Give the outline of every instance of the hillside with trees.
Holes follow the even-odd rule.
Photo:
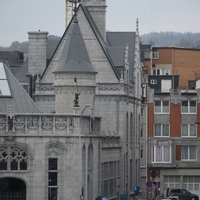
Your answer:
[[[150,33],[141,35],[140,34],[140,39],[143,45],[144,44],[150,44],[153,46],[172,46],[177,47],[192,48],[196,48],[200,49],[200,33],[193,33],[189,32],[185,33],[169,32],[159,32],[161,33],[155,32]],[[17,51],[24,52],[26,55],[28,52],[28,41],[23,42],[21,43],[17,41],[13,41],[10,47],[1,47],[1,43],[0,46],[0,51]],[[52,35],[49,35],[48,37],[48,41],[52,41],[54,40],[59,41],[61,37]]]
[[[189,32],[185,33],[169,32],[164,32],[156,33],[158,32],[153,32],[151,33],[145,34],[140,36],[141,40],[143,44],[150,44],[153,46],[172,46],[176,47],[193,48],[200,48],[200,33],[193,33]]]
[[[11,43],[10,47],[1,47],[1,43],[0,46],[0,51],[16,51],[25,52],[23,53],[28,54],[28,41],[23,42],[21,43],[17,41],[15,41]],[[58,43],[61,38],[62,37],[51,35],[50,36],[49,34],[48,39],[49,42],[56,41],[55,45],[56,44],[58,44]]]

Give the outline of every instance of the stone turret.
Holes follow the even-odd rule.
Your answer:
[[[54,85],[56,98],[55,99],[55,113],[74,113],[74,108],[80,108],[80,113],[84,109],[86,105],[90,104],[92,107],[93,103],[93,99],[95,94],[96,82],[96,72],[90,61],[80,29],[76,18],[73,23],[70,27],[65,45],[61,54],[58,64],[53,72],[55,76],[55,80]]]
[[[47,38],[48,32],[42,31],[31,31],[33,32],[28,32],[29,36],[29,58],[28,73],[32,75],[41,74],[42,74],[46,67],[46,54]]]
[[[100,32],[105,42],[106,38],[106,6],[106,0],[82,0],[82,5],[83,5],[88,8],[89,11]]]

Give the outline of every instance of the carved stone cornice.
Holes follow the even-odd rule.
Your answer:
[[[35,102],[41,102],[39,101],[46,102],[44,101],[50,102],[54,102],[55,100],[55,95],[35,95]]]
[[[36,91],[54,91],[53,84],[54,83],[36,83]]]
[[[97,95],[93,98],[96,100],[101,101],[127,101],[127,96],[121,96],[115,95],[117,96],[113,95]]]
[[[70,80],[74,81],[75,77],[78,83],[79,80],[93,80],[94,82],[95,78],[95,75],[89,74],[55,74],[55,80]]]
[[[120,83],[121,84],[115,83],[105,83],[101,84],[98,84],[98,90],[101,91],[125,91],[125,89],[124,85]]]
[[[74,86],[75,87],[66,87],[62,86],[60,87],[56,87],[55,90],[55,94],[76,94],[74,93],[83,94],[95,94],[95,88],[93,87],[78,87],[78,88]]]

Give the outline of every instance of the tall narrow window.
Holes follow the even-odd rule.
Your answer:
[[[129,133],[128,127],[128,123],[129,121],[128,116],[128,112],[126,115],[126,143],[128,143],[128,131]]]
[[[57,182],[58,175],[57,177],[58,173],[58,163],[57,158],[49,158],[48,167],[48,200],[49,200],[57,199],[57,195],[58,181]]]

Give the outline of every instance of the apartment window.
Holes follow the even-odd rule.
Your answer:
[[[157,137],[155,136],[160,137],[168,137],[169,135],[169,124],[155,124],[154,129],[154,136]]]
[[[182,146],[181,150],[182,152],[182,160],[196,160],[197,156],[196,146]]]
[[[155,79],[151,79],[150,82],[152,84],[157,84],[157,80]]]
[[[194,124],[182,124],[182,137],[196,137],[196,125]]]
[[[169,113],[169,101],[155,101],[154,108],[154,112],[157,113]]]
[[[55,199],[57,199],[57,195],[58,181],[57,182],[58,175],[57,177],[58,173],[58,167],[57,167],[58,165],[57,158],[49,158],[48,163],[48,200]]]
[[[195,89],[196,87],[196,81],[194,80],[188,80],[188,88],[191,89]]]
[[[153,69],[153,75],[160,75],[160,69]]]
[[[152,51],[152,58],[154,59],[158,59],[159,57],[159,53],[154,51],[153,53]]]
[[[167,163],[171,162],[171,147],[169,146],[153,146],[153,162],[158,163]]]
[[[182,101],[182,113],[196,113],[196,101]]]
[[[169,75],[170,73],[170,69],[153,69],[153,75]]]

